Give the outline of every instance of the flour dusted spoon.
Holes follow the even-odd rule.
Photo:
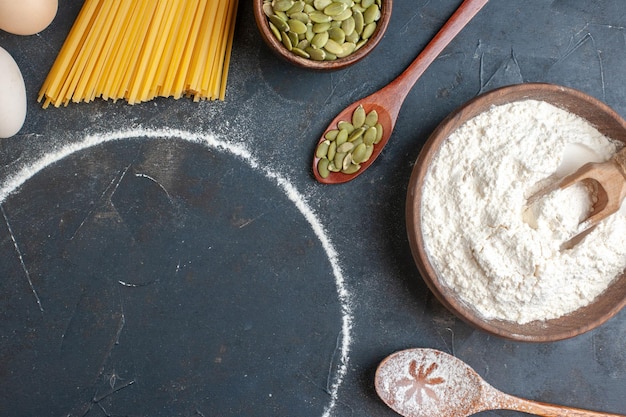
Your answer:
[[[382,128],[383,136],[373,148],[373,152],[367,161],[359,164],[359,168],[356,172],[349,174],[329,171],[326,162],[323,167],[319,166],[320,157],[316,154],[313,160],[313,172],[315,177],[319,182],[329,184],[343,183],[351,180],[367,169],[380,153],[388,141],[394,128],[399,111],[406,97],[413,86],[425,71],[443,50],[489,0],[464,0],[460,6],[425,48],[403,73],[385,87],[367,97],[352,104],[338,114],[325,131],[318,143],[318,145],[326,140],[325,136],[329,131],[337,128],[338,122],[343,121],[350,121],[356,108],[362,105],[367,113],[375,110],[378,114],[378,121]]]
[[[395,353],[383,360],[376,372],[375,387],[380,398],[395,411],[405,417],[430,417],[434,416],[463,417],[487,410],[513,410],[545,417],[626,417],[621,415],[589,411],[528,400],[513,396],[499,391],[488,384],[469,366],[455,357],[440,351],[429,349],[410,349]]]

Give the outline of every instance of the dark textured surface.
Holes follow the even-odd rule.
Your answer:
[[[435,301],[420,278],[411,257],[404,225],[404,199],[413,163],[429,133],[454,108],[478,94],[502,85],[532,81],[551,82],[579,89],[604,101],[626,116],[626,7],[621,0],[494,1],[488,4],[424,75],[407,98],[391,142],[370,170],[348,185],[326,186],[315,183],[308,168],[317,137],[340,109],[386,84],[402,72],[460,2],[396,0],[388,35],[368,58],[350,68],[332,73],[315,73],[291,67],[275,58],[259,38],[249,3],[241,1],[226,101],[198,103],[163,98],[136,106],[100,101],[44,110],[36,102],[37,93],[80,8],[80,1],[62,1],[55,22],[38,36],[20,37],[0,32],[0,45],[12,54],[23,72],[30,101],[26,123],[19,135],[0,141],[0,185],[12,190],[13,178],[29,178],[0,202],[0,413],[4,416],[321,416],[327,411],[336,416],[392,416],[373,391],[373,373],[378,362],[393,351],[409,347],[432,347],[452,353],[470,364],[491,383],[506,392],[543,401],[626,414],[626,329],[624,312],[593,332],[551,345],[515,343],[483,334],[456,320]],[[343,281],[338,285],[322,238],[290,195],[311,209],[336,252]],[[245,146],[252,158],[244,158],[165,128],[217,136],[218,142]],[[47,156],[74,145],[81,149],[51,163],[31,168]],[[104,141],[106,133],[121,131],[121,140]],[[513,415],[509,412],[488,412],[484,415]],[[350,331],[341,327],[347,316]]]

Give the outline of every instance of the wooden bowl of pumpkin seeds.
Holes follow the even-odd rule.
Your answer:
[[[317,70],[339,70],[359,61],[375,48],[382,38],[389,23],[392,7],[392,0],[254,0],[253,4],[256,23],[265,42],[278,56],[299,67]]]

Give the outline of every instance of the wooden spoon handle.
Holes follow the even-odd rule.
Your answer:
[[[551,404],[529,400],[505,394],[504,395],[504,400],[500,403],[501,409],[513,410],[544,417],[561,417],[565,416],[570,417],[626,417],[623,415],[600,412],[593,411],[569,407]]]
[[[464,0],[463,2],[434,37],[412,63],[393,81],[380,91],[386,91],[391,100],[389,104],[389,111],[394,117],[398,113],[403,101],[410,90],[425,71],[434,61],[445,48],[458,34],[467,24],[482,8],[489,0]]]

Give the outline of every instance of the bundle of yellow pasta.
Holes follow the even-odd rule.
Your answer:
[[[40,91],[38,102],[43,102],[43,107],[66,105],[70,102],[91,101],[98,97],[111,100],[125,99],[131,104],[147,101],[159,96],[179,98],[184,95],[195,99],[224,100],[238,0],[86,0],[51,69]]]

